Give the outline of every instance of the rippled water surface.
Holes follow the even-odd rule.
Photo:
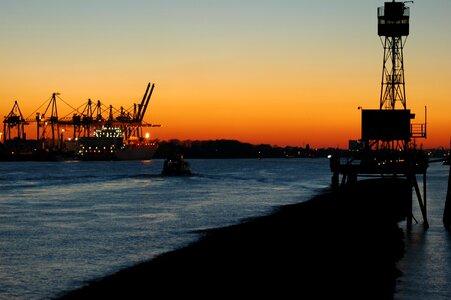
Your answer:
[[[449,171],[449,166],[444,166],[440,164],[431,164],[428,171],[427,180],[427,202],[429,229],[424,230],[422,225],[422,216],[419,210],[416,196],[413,197],[414,203],[414,214],[419,223],[418,226],[414,224],[410,233],[406,233],[406,250],[405,257],[398,263],[398,268],[404,273],[397,284],[397,291],[394,300],[414,300],[427,299],[440,300],[451,299],[451,234],[445,230],[442,224],[442,220],[447,188]],[[418,180],[422,182],[422,176],[418,176]]]
[[[195,175],[190,177],[160,177],[163,160],[144,162],[34,162],[0,163],[0,299],[46,299],[80,286],[89,280],[107,275],[120,269],[154,257],[159,254],[185,245],[197,238],[196,231],[233,224],[247,218],[267,214],[280,205],[305,201],[329,186],[331,176],[327,159],[291,159],[189,160]],[[420,224],[414,224],[411,232],[407,236],[407,249],[405,257],[397,266],[405,273],[399,280],[395,299],[451,299],[451,236],[443,228],[441,223],[449,169],[441,165],[431,165],[428,174],[428,213],[430,229],[425,232]],[[421,216],[415,203],[415,216],[421,223]]]
[[[164,177],[159,175],[163,164],[161,160],[146,162],[39,162],[0,163],[0,299],[38,299],[52,297],[64,291],[78,287],[88,280],[102,276],[184,245],[196,239],[195,231],[237,223],[243,219],[266,214],[276,206],[307,200],[331,183],[327,159],[298,159],[250,160],[189,160],[195,175],[190,177]]]

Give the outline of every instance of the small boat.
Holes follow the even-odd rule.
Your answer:
[[[183,155],[176,155],[176,156],[166,159],[163,166],[162,175],[183,176],[187,176],[192,175],[191,168],[188,162],[184,160]]]

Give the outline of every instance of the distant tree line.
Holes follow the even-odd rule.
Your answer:
[[[289,146],[285,147],[273,146],[266,144],[255,145],[234,140],[229,140],[222,139],[218,140],[196,141],[182,141],[178,140],[160,141],[159,146],[153,158],[166,158],[176,154],[181,154],[186,158],[307,158],[326,157],[338,150],[333,148],[317,149],[311,148],[308,144],[304,147],[299,147]]]

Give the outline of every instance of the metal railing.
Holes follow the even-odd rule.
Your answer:
[[[411,136],[415,138],[426,138],[426,124],[411,124]]]

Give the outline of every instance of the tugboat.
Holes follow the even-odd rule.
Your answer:
[[[181,176],[188,176],[192,175],[191,168],[188,162],[184,160],[183,155],[176,155],[172,157],[165,160],[163,166],[162,175]]]

